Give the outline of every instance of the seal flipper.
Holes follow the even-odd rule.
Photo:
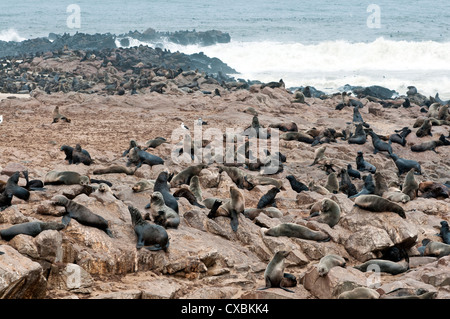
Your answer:
[[[68,226],[71,220],[71,218],[70,214],[67,214],[63,216],[62,220],[62,224],[65,224],[63,225]]]
[[[145,208],[146,209],[150,209],[151,207],[151,203],[150,203],[146,205]]]
[[[231,217],[230,224],[232,229],[235,233],[237,231],[239,223],[237,211],[233,209],[230,212],[230,219]]]
[[[287,288],[280,286],[280,288],[286,291],[291,293],[295,293],[295,292]]]

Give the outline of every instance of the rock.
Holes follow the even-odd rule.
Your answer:
[[[47,288],[47,282],[43,275],[43,270],[40,264],[32,261],[11,247],[6,245],[0,245],[0,251],[5,252],[0,258],[0,276],[2,279],[0,282],[0,299],[41,299],[46,296]]]
[[[88,272],[78,265],[69,263],[59,266],[55,264],[52,266],[48,282],[50,286],[54,289],[61,289],[70,291],[76,293],[82,293],[86,294],[92,292],[92,286],[94,281]]]
[[[1,172],[1,174],[7,175],[9,176],[13,175],[16,171],[22,172],[28,170],[25,166],[19,163],[17,163],[11,162],[6,165]]]
[[[311,267],[302,278],[301,283],[311,294],[320,299],[333,299],[338,297],[342,292],[349,291],[357,287],[366,287],[367,279],[363,273],[351,267],[344,268],[340,267],[332,267],[326,276],[320,277],[317,270],[317,267]]]

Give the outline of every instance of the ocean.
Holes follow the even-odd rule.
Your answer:
[[[122,34],[136,30],[142,32],[149,27],[161,32],[187,30],[205,31],[214,29],[229,33],[232,39],[230,43],[207,46],[192,45],[188,46],[177,45],[169,42],[145,43],[134,40],[130,44],[156,46],[189,54],[202,52],[211,57],[217,57],[240,73],[232,76],[248,80],[277,81],[282,78],[288,87],[311,86],[328,93],[338,92],[345,85],[361,86],[380,85],[397,91],[400,95],[405,94],[408,86],[415,85],[420,93],[433,96],[438,92],[442,99],[450,99],[450,5],[449,1],[416,0],[378,1],[346,0],[338,4],[323,0],[309,1],[284,0],[280,1],[261,0],[257,1],[179,0],[121,0],[98,1],[86,0],[43,0],[39,1],[27,0],[20,1],[0,0],[0,41],[20,41],[31,38],[47,36],[51,32],[61,34],[65,32],[102,33]]]

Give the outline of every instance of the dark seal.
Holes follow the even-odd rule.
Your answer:
[[[17,235],[22,234],[28,235],[34,237],[41,233],[42,231],[47,230],[61,230],[65,228],[65,225],[61,223],[51,222],[43,222],[35,221],[33,222],[28,222],[14,225],[6,229],[0,230],[0,235],[3,240],[9,241]]]

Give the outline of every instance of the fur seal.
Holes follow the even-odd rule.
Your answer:
[[[388,191],[383,193],[382,197],[395,203],[407,203],[409,200],[410,202],[410,197],[400,191]]]
[[[450,245],[445,243],[429,241],[426,245],[423,254],[426,256],[435,256],[439,258],[443,257],[444,256],[450,255]]]
[[[303,142],[308,144],[312,144],[315,140],[311,135],[301,132],[287,132],[282,134],[281,134],[279,138],[282,140],[291,141],[295,140],[298,141]]]
[[[425,181],[427,182],[423,182],[419,183],[419,186],[418,191],[422,194],[419,196],[426,198],[438,198],[440,197],[445,198],[449,198],[450,196],[450,187],[448,187],[444,184],[434,182],[430,181]]]
[[[153,188],[154,192],[159,192],[163,195],[165,205],[166,205],[171,208],[172,208],[178,215],[179,211],[178,203],[176,199],[170,192],[169,184],[168,183],[169,173],[165,171],[162,171],[158,176],[156,180]],[[151,201],[145,208],[147,209],[151,207]]]
[[[380,299],[433,299],[436,297],[437,293],[436,291],[425,291],[427,290],[421,288],[417,289],[399,288],[398,288],[385,294],[381,295]]]
[[[321,258],[317,266],[318,274],[322,277],[327,275],[331,268],[338,266],[343,267],[345,268],[346,264],[346,260],[342,257],[334,254],[329,254]]]
[[[445,244],[449,244],[450,246],[450,235],[449,226],[447,221],[441,221],[440,224],[441,225],[440,230],[439,236],[440,236]]]
[[[364,183],[364,185],[363,188],[356,194],[348,197],[351,198],[356,198],[362,195],[365,195],[374,194],[375,189],[375,185],[371,174],[367,175],[368,176],[363,177]]]
[[[224,170],[237,186],[237,188],[250,190],[254,188],[254,185],[247,179],[247,175],[244,171],[234,167],[229,167],[221,165],[218,166],[219,170],[219,173],[222,173]]]
[[[375,174],[376,170],[376,167],[365,160],[363,156],[363,152],[362,151],[358,151],[356,159],[357,169],[357,170],[361,172],[365,171],[369,171],[370,173]]]
[[[443,134],[441,134],[438,140],[430,141],[419,144],[413,145],[411,146],[411,150],[415,152],[423,152],[429,150],[436,152],[436,147],[442,146],[445,145],[450,145],[450,141],[447,140]]]
[[[166,139],[162,137],[157,137],[154,139],[152,139],[146,142],[145,144],[146,148],[144,150],[148,149],[149,148],[155,148],[165,143],[168,143]]]
[[[191,179],[189,184],[189,188],[190,190],[194,195],[197,201],[197,202],[201,203],[203,200],[202,192],[200,183],[199,178],[197,175],[194,175]]]
[[[276,128],[283,132],[298,132],[298,128],[295,122],[291,122],[287,123],[280,123],[270,124],[269,127],[272,128]]]
[[[333,172],[328,175],[327,182],[325,186],[325,187],[330,193],[334,193],[334,194],[338,193],[339,189],[339,181],[338,181],[336,173]]]
[[[289,175],[285,177],[288,179],[292,189],[298,193],[302,192],[303,191],[309,191],[309,188],[303,183],[299,181],[292,175]]]
[[[163,196],[159,191],[154,191],[151,197],[151,207],[154,213],[154,219],[155,223],[160,225],[166,228],[178,228],[180,221],[180,217],[177,212],[176,212],[165,204]]]
[[[266,193],[261,197],[257,205],[258,210],[259,209],[262,209],[269,205],[275,205],[276,207],[275,199],[276,195],[280,192],[280,189],[276,187],[273,187]]]
[[[379,299],[380,295],[376,290],[365,287],[357,287],[352,290],[343,292],[344,293],[339,294],[338,299]]]
[[[375,188],[373,192],[374,195],[377,195],[383,197],[382,194],[388,191],[388,187],[384,176],[380,172],[376,172],[374,175],[375,184]]]
[[[356,125],[355,132],[352,136],[348,137],[347,142],[350,144],[357,144],[361,145],[366,143],[367,137],[365,131],[364,131],[362,123],[359,123]]]
[[[320,147],[315,150],[315,155],[313,163],[310,165],[308,166],[312,166],[316,164],[321,160],[324,158],[324,154],[327,147],[325,146],[321,147]]]
[[[73,149],[71,159],[72,157],[72,163],[75,164],[83,163],[83,164],[88,166],[92,164],[93,162],[91,157],[89,153],[85,150],[81,148],[80,144],[76,144],[75,148]]]
[[[389,156],[393,159],[395,164],[399,171],[398,175],[402,175],[404,173],[408,172],[412,169],[413,169],[420,175],[422,174],[420,165],[417,161],[404,159],[393,153]]]
[[[127,206],[130,213],[133,227],[135,232],[137,236],[137,241],[136,248],[139,249],[145,247],[146,249],[154,251],[159,250],[163,250],[166,252],[169,246],[169,237],[167,232],[162,226],[158,225],[151,224],[144,220],[140,212],[135,208],[131,206]]]
[[[359,171],[354,169],[353,169],[351,164],[348,164],[347,167],[347,172],[350,177],[354,178],[361,179],[361,175]]]
[[[118,173],[124,173],[128,175],[134,175],[136,168],[131,168],[118,165],[114,165],[104,168],[95,169],[93,172],[94,175],[113,174]]]
[[[136,141],[132,139],[132,141],[131,139],[129,145],[128,149],[123,152],[122,157],[125,157],[130,151],[132,149],[135,147],[139,147],[138,146]]]
[[[248,208],[244,210],[243,215],[252,220],[254,219],[262,213],[266,215],[271,218],[280,218],[284,215],[283,214],[280,210],[274,207],[269,207],[262,209],[252,208]]]
[[[354,268],[359,270],[363,272],[366,272],[369,268],[369,270],[373,270],[372,265],[375,265],[380,272],[391,273],[389,274],[396,275],[405,272],[410,269],[409,268],[409,264],[407,261],[395,262],[389,260],[379,259],[372,259],[362,264],[354,266]]]
[[[140,192],[142,192],[146,190],[153,189],[155,182],[155,181],[144,180],[140,180],[132,186],[132,190],[137,193]]]
[[[146,164],[150,166],[157,165],[163,165],[165,161],[161,158],[155,155],[153,155],[147,152],[142,150],[138,147],[133,147],[128,154],[128,160],[127,167],[128,167],[132,164],[136,164],[136,169],[140,168],[143,164]]]
[[[270,82],[265,84],[261,84],[261,87],[259,88],[264,89],[266,87],[273,88],[271,89],[278,88],[285,88],[285,84],[282,78],[277,82]]]
[[[25,170],[22,172],[26,181],[26,184],[24,188],[30,191],[37,190],[44,190],[44,183],[40,180],[35,179],[31,180],[29,180],[28,170]]]
[[[341,180],[339,183],[339,191],[345,194],[349,197],[357,194],[358,192],[355,185],[352,183],[349,175],[346,169],[342,168],[344,169],[341,169]]]
[[[285,264],[284,259],[288,256],[290,252],[282,250],[281,251],[277,251],[271,260],[268,264],[264,273],[265,287],[257,289],[260,290],[264,290],[270,288],[280,288],[286,291],[293,293],[293,291],[286,288],[282,286],[283,279],[284,275]]]
[[[404,127],[404,128],[398,131],[397,130],[395,134],[391,134],[389,137],[389,140],[393,143],[395,143],[405,146],[407,141],[406,142],[406,138],[412,131],[408,127]]]
[[[41,233],[42,231],[47,230],[61,230],[65,228],[64,224],[53,222],[45,222],[36,221],[32,222],[28,222],[14,225],[6,229],[0,230],[0,235],[3,240],[9,241],[17,235],[22,234],[28,235],[34,237]]]
[[[67,160],[69,164],[71,164],[73,163],[72,158],[72,153],[74,149],[73,147],[66,145],[62,145],[60,149],[61,152],[62,150],[65,154],[65,160]]]
[[[321,207],[318,219],[317,220],[318,222],[327,224],[328,225],[332,228],[338,223],[340,218],[341,210],[338,204],[334,201],[330,199],[326,198],[321,201]]]
[[[229,190],[230,194],[230,199],[223,203],[217,210],[215,214],[211,213],[207,216],[210,218],[213,218],[217,216],[226,216],[230,217],[230,224],[233,231],[236,232],[239,224],[239,215],[245,211],[245,199],[243,195],[239,189],[234,186],[230,186]]]
[[[60,120],[63,121],[70,123],[71,121],[70,119],[65,116],[61,114],[60,114],[59,110],[59,106],[55,106],[52,116],[53,116],[53,119],[52,124],[55,123],[59,122]]]
[[[176,191],[173,194],[174,197],[177,198],[183,197],[187,199],[191,205],[194,205],[200,208],[205,208],[205,206],[204,206],[199,203],[198,203],[197,199],[193,193],[187,188],[181,188]]]
[[[389,143],[383,142],[376,133],[371,130],[369,130],[368,133],[372,138],[372,144],[374,148],[374,154],[376,154],[380,151],[385,151],[389,153],[390,154],[392,154],[392,149],[391,142],[389,139]]]
[[[416,132],[416,136],[420,138],[422,137],[429,136],[427,135],[432,136],[431,130],[432,126],[431,121],[428,117],[427,119],[425,119],[422,125]]]
[[[44,185],[62,185],[60,184],[71,185],[78,184],[83,185],[87,185],[91,182],[88,176],[82,175],[77,172],[69,171],[50,171],[45,175],[44,180]]]
[[[411,169],[407,174],[404,181],[402,188],[402,192],[410,197],[410,200],[414,200],[417,196],[418,191],[419,187],[419,184],[415,181],[414,174],[415,169]]]
[[[4,189],[5,196],[11,195],[23,200],[27,201],[30,197],[30,193],[27,189],[20,186],[18,184],[20,176],[20,172],[16,171],[9,177],[5,185],[5,191]]]
[[[63,216],[62,223],[67,226],[72,218],[78,222],[83,225],[97,228],[104,231],[108,236],[113,237],[110,229],[107,220],[100,216],[91,212],[88,208],[73,201],[62,195],[58,195],[54,197],[53,196],[52,200],[54,204],[60,206],[64,206],[67,213]]]
[[[298,224],[292,223],[282,223],[265,231],[264,235],[268,236],[279,237],[279,236],[294,237],[304,239],[319,241],[329,241],[330,237],[325,233],[321,231],[315,231],[307,227]]]
[[[355,198],[355,205],[365,210],[373,212],[393,212],[397,214],[403,218],[406,218],[406,216],[403,208],[397,204],[390,201],[377,195],[362,195]]]
[[[174,176],[170,182],[172,188],[173,187],[179,187],[183,184],[185,184],[189,185],[192,177],[199,174],[200,173],[202,169],[207,168],[207,164],[199,164],[197,165],[191,166],[183,170]]]

